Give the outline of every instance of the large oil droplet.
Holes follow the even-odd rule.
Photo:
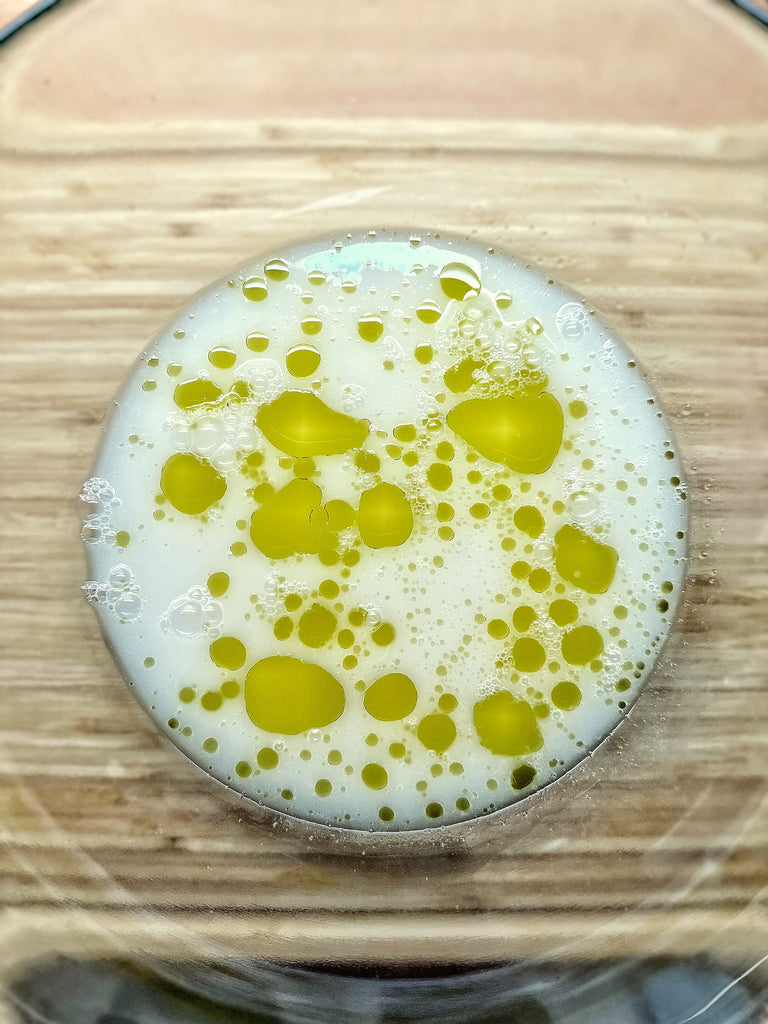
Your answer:
[[[320,363],[321,357],[319,351],[312,345],[297,345],[290,349],[286,356],[286,366],[290,374],[297,378],[308,377],[316,371]]]
[[[471,357],[467,357],[449,368],[444,374],[444,382],[447,388],[454,393],[464,393],[476,383],[474,375],[474,371],[482,369],[485,365],[483,361]]]
[[[417,728],[417,737],[424,747],[439,754],[448,750],[455,740],[457,732],[454,722],[446,713],[435,713],[426,716],[421,720]]]
[[[565,626],[576,621],[578,614],[578,610],[576,604],[567,599],[555,599],[549,606],[549,617],[559,626]]]
[[[538,538],[544,530],[545,524],[544,518],[540,510],[534,506],[521,506],[516,509],[513,517],[515,525],[519,530],[533,539]]]
[[[410,536],[413,529],[413,515],[410,504],[402,490],[393,484],[381,483],[361,494],[358,512],[358,525],[363,542],[370,548],[394,547],[402,545]]]
[[[244,296],[251,301],[258,302],[262,301],[268,297],[268,290],[266,282],[263,278],[254,276],[249,278],[243,283],[242,290]]]
[[[514,397],[506,395],[488,399],[471,399],[461,403],[447,414],[446,420],[449,427],[489,460],[506,464],[509,468],[521,473],[544,473],[552,464],[559,451],[562,440],[563,415],[560,403],[550,394],[545,392],[535,397]]]
[[[228,369],[235,365],[237,358],[236,353],[231,349],[225,346],[217,346],[209,350],[208,355],[208,359],[211,365],[219,369]]]
[[[439,273],[439,279],[442,290],[450,298],[460,300],[478,296],[481,286],[480,267],[476,262],[467,260],[466,262],[452,262],[445,265]]]
[[[160,484],[162,492],[171,504],[179,511],[188,515],[196,515],[204,512],[223,497],[227,489],[227,485],[223,476],[206,460],[188,453],[179,453],[170,457],[162,467]]]
[[[412,680],[406,675],[402,673],[388,673],[375,681],[366,691],[364,697],[364,705],[367,711],[371,716],[380,721],[395,721],[400,720],[410,714],[415,708],[418,696],[416,688]]]
[[[216,598],[224,595],[229,587],[230,580],[229,575],[225,572],[215,572],[208,577],[207,584],[208,590],[212,597]]]
[[[181,409],[190,409],[201,405],[215,403],[222,394],[222,389],[209,379],[201,378],[194,378],[178,384],[174,390],[174,402]]]
[[[371,314],[359,318],[357,326],[359,336],[366,342],[373,343],[377,341],[383,333],[384,325],[382,317],[377,314]]]
[[[380,790],[385,788],[388,783],[388,773],[384,767],[376,763],[369,763],[364,766],[361,772],[361,778],[365,786],[373,790]]]
[[[564,525],[555,536],[555,565],[560,576],[582,590],[592,594],[603,593],[607,591],[613,580],[618,560],[618,553],[613,547],[596,540],[578,527]]]
[[[513,656],[515,668],[519,671],[529,673],[534,672],[543,666],[547,656],[544,649],[538,641],[529,637],[522,637],[513,644]]]
[[[343,686],[328,672],[319,666],[287,656],[276,656],[263,659],[255,664],[246,675],[244,692],[247,714],[256,726],[268,732],[291,735],[326,726],[338,719],[344,710],[346,700]]]
[[[315,603],[303,613],[299,621],[299,637],[302,643],[312,648],[319,648],[328,642],[335,633],[337,622],[336,618],[330,610],[319,604]]]
[[[370,426],[367,420],[358,420],[332,409],[313,393],[292,390],[284,392],[272,402],[261,406],[256,417],[257,426],[274,446],[289,455],[296,457],[308,457],[343,453],[361,446],[368,434]]]
[[[453,473],[450,466],[440,463],[432,463],[427,470],[427,479],[431,486],[436,490],[442,492],[447,490],[451,487],[453,480]]]
[[[289,276],[290,268],[288,263],[284,259],[278,258],[273,258],[265,263],[264,270],[264,274],[269,280],[278,281],[283,281]]]
[[[501,690],[478,702],[474,705],[473,718],[475,727],[480,743],[494,754],[506,756],[519,756],[537,751],[543,746],[543,740],[533,708],[527,701],[514,697],[509,691]]]
[[[581,704],[582,696],[580,688],[574,683],[568,680],[557,683],[553,688],[551,694],[552,703],[559,709],[565,711],[573,710]]]
[[[245,646],[241,641],[234,637],[224,636],[218,638],[211,643],[209,649],[210,658],[215,665],[233,671],[242,667],[246,660],[247,654]]]
[[[286,558],[299,553],[316,554],[335,543],[335,537],[328,527],[328,517],[321,505],[322,493],[318,486],[308,480],[294,479],[268,498],[261,507],[252,514],[250,526],[250,537],[257,548],[268,557],[279,559]]]
[[[431,324],[437,322],[442,314],[440,307],[434,302],[430,300],[426,300],[416,307],[416,313],[417,317],[422,323]]]
[[[565,661],[572,665],[587,665],[601,654],[604,646],[601,635],[593,626],[584,625],[575,628],[564,635],[561,644],[562,655]]]

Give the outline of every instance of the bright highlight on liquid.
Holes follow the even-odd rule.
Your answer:
[[[667,424],[630,354],[581,301],[520,262],[457,238],[369,233],[271,254],[198,296],[152,344],[124,388],[82,497],[88,506],[82,529],[93,578],[84,587],[120,664],[145,707],[177,746],[214,777],[262,804],[315,822],[367,830],[419,829],[470,819],[500,808],[555,780],[593,749],[632,705],[669,630],[683,577],[686,521],[684,483]]]

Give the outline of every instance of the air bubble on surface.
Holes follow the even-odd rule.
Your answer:
[[[249,359],[240,363],[235,370],[235,380],[245,381],[249,386],[255,398],[260,401],[270,401],[277,397],[282,391],[284,382],[283,373],[279,363],[271,359]]]
[[[167,635],[179,639],[192,640],[201,637],[214,637],[220,632],[223,618],[223,610],[220,603],[211,598],[205,587],[192,587],[184,594],[179,596],[172,601],[160,620],[160,626]]]
[[[121,622],[135,621],[140,617],[143,603],[139,586],[131,569],[126,563],[118,563],[109,570],[103,582],[91,580],[84,583],[81,589],[88,602],[104,607]]]

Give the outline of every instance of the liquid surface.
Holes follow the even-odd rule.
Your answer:
[[[199,295],[145,351],[108,423],[93,475],[83,486],[83,533],[92,578],[83,586],[125,675],[161,729],[207,772],[262,805],[316,822],[365,830],[411,830],[475,818],[522,798],[563,775],[610,733],[637,697],[669,630],[684,573],[686,490],[668,426],[631,355],[582,301],[520,262],[456,238],[371,233],[267,255]]]

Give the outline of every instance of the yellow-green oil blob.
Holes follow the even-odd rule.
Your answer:
[[[510,778],[510,785],[515,790],[520,790],[525,788],[532,783],[535,778],[537,773],[535,768],[528,764],[524,764],[515,768],[512,772]]]
[[[115,533],[115,543],[118,548],[126,548],[130,542],[130,535],[128,531],[122,530]]]
[[[565,626],[576,621],[578,614],[578,610],[575,603],[567,599],[556,599],[550,603],[548,613],[550,618],[559,626]]]
[[[585,665],[599,657],[603,650],[603,640],[599,632],[593,626],[586,625],[575,628],[564,635],[561,642],[562,657],[571,665]]]
[[[414,350],[414,354],[416,361],[423,365],[428,365],[431,361],[434,355],[434,351],[432,346],[425,343],[421,343],[416,346]]]
[[[261,749],[257,752],[256,759],[257,765],[264,770],[272,770],[277,767],[279,760],[279,754],[272,748],[266,747]]]
[[[313,648],[319,648],[328,642],[334,635],[337,624],[336,617],[330,610],[319,604],[315,603],[300,616],[298,631],[299,638],[304,645]]]
[[[416,427],[412,424],[405,423],[394,426],[393,435],[398,441],[405,443],[410,443],[416,440],[417,434]]]
[[[263,352],[269,347],[269,337],[262,332],[255,331],[249,333],[246,338],[246,345],[249,350],[257,352]]]
[[[223,636],[213,641],[209,647],[210,658],[215,665],[233,671],[241,668],[245,662],[247,654],[245,646],[239,639],[229,636]]]
[[[531,571],[528,577],[528,583],[531,589],[538,593],[543,593],[549,586],[551,582],[551,575],[546,569],[539,567]]]
[[[287,640],[293,632],[293,618],[289,615],[281,615],[278,621],[274,625],[272,632],[277,640]]]
[[[366,787],[373,790],[380,790],[385,788],[388,783],[388,773],[384,767],[376,763],[368,763],[363,768],[361,772],[361,779]]]
[[[267,557],[281,559],[301,553],[316,554],[335,545],[336,539],[328,524],[328,514],[321,504],[322,492],[316,484],[306,480],[294,479],[266,500],[263,505],[252,514],[250,528],[250,537],[256,547]]]
[[[208,355],[209,362],[215,367],[221,369],[228,369],[235,365],[237,357],[235,351],[225,346],[217,346],[209,350]]]
[[[288,656],[273,656],[261,660],[250,669],[246,677],[244,691],[247,714],[256,726],[268,732],[294,735],[311,729],[324,727],[337,720],[343,712],[346,701],[343,686],[328,672],[319,666]]]
[[[402,490],[393,484],[381,483],[363,492],[360,499],[357,517],[360,537],[367,546],[374,549],[400,546],[410,537],[413,529],[413,514],[410,504]]]
[[[473,714],[474,726],[481,744],[494,754],[505,756],[520,756],[538,751],[543,745],[543,740],[533,708],[527,701],[514,697],[509,691],[501,690],[474,704]]]
[[[423,323],[428,324],[432,324],[438,321],[441,315],[441,308],[433,301],[427,300],[416,306],[416,314],[418,319]]]
[[[455,261],[445,265],[439,272],[439,281],[444,294],[450,298],[461,301],[479,294],[481,283],[479,268],[475,263]]]
[[[449,390],[454,393],[464,393],[475,384],[474,371],[482,369],[485,365],[483,361],[471,357],[467,357],[449,368],[444,374],[444,383]]]
[[[223,497],[227,489],[227,485],[223,476],[206,460],[190,453],[178,453],[171,456],[162,467],[160,483],[162,493],[177,510],[188,515],[197,515],[203,513]]]
[[[402,673],[388,673],[378,679],[367,688],[364,697],[364,706],[371,716],[380,721],[397,721],[409,715],[415,708],[418,695],[416,687],[410,677]]]
[[[497,618],[490,620],[487,625],[487,632],[493,639],[501,640],[505,639],[509,633],[509,626],[505,620]]]
[[[582,694],[580,688],[574,683],[570,681],[561,681],[554,686],[551,693],[551,699],[553,704],[560,710],[569,711],[578,707],[582,699]]]
[[[339,595],[340,589],[338,583],[332,579],[324,579],[320,584],[318,588],[320,595],[330,601]]]
[[[355,453],[354,460],[355,466],[365,472],[375,473],[379,471],[380,467],[380,460],[379,456],[372,452],[362,449]]]
[[[394,628],[391,623],[384,622],[372,629],[371,640],[378,646],[388,646],[394,641],[396,633]]]
[[[575,419],[583,418],[587,413],[588,409],[586,404],[581,400],[577,399],[570,402],[568,407],[571,417]]]
[[[174,390],[174,402],[181,409],[191,409],[201,405],[214,403],[222,396],[222,389],[209,379],[203,378],[194,378],[178,384]]]
[[[446,421],[449,427],[482,455],[492,461],[505,464],[516,472],[542,474],[551,466],[560,449],[563,429],[563,414],[559,403],[553,395],[544,392],[534,397],[503,395],[493,398],[470,399],[458,405],[447,414]]]
[[[358,420],[332,409],[313,393],[289,390],[284,392],[270,403],[261,406],[257,412],[256,423],[265,436],[277,449],[295,457],[309,457],[342,453],[361,446],[368,434],[370,426],[367,420]]]
[[[417,737],[425,748],[439,754],[445,752],[454,742],[457,732],[454,722],[447,714],[435,713],[426,716],[421,720],[417,728]]]
[[[512,623],[516,631],[521,632],[526,632],[537,618],[537,613],[531,606],[521,605],[514,610],[512,618]]]
[[[300,344],[292,347],[286,355],[286,368],[293,377],[300,378],[308,377],[316,371],[321,361],[320,353],[314,346],[306,344]]]
[[[268,291],[266,283],[263,278],[254,276],[249,278],[243,283],[242,288],[243,295],[251,301],[258,302],[265,300],[268,295]]]
[[[271,280],[280,281],[287,279],[290,272],[290,266],[286,260],[277,257],[267,261],[264,266],[264,270],[265,276]]]
[[[323,324],[320,318],[316,316],[309,316],[302,318],[300,325],[302,332],[308,335],[317,335],[322,329]]]
[[[340,531],[352,525],[356,519],[356,512],[347,502],[341,499],[331,499],[324,505],[328,518],[328,525],[331,530],[335,531]]]
[[[443,463],[437,462],[430,465],[427,470],[427,479],[432,488],[440,492],[444,492],[450,488],[453,482],[453,474],[450,466]]]
[[[212,597],[217,598],[222,596],[227,592],[230,581],[229,575],[225,572],[215,572],[208,577],[207,582],[207,588]]]
[[[544,663],[546,659],[546,652],[538,641],[530,637],[521,637],[513,644],[513,657],[515,668],[519,671],[529,673],[537,671]]]
[[[357,325],[358,333],[361,339],[369,343],[375,343],[381,336],[384,329],[384,325],[382,317],[377,314],[370,314],[359,318]]]
[[[562,578],[588,593],[594,594],[606,592],[613,580],[618,560],[618,553],[614,548],[595,539],[580,528],[570,525],[564,525],[555,536],[555,563],[557,571]]]
[[[545,526],[545,520],[540,510],[534,506],[527,505],[518,507],[515,512],[513,518],[516,527],[521,531],[533,539],[537,539],[543,531]]]

